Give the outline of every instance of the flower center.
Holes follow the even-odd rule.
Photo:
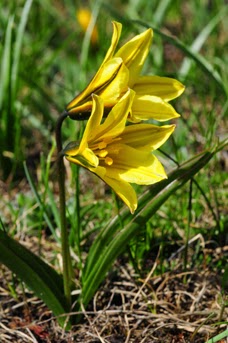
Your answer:
[[[109,143],[110,144],[112,141],[112,139],[108,139],[100,142],[93,147],[93,151],[99,159],[99,162],[103,162],[107,165],[109,166],[113,164],[113,160],[112,158],[108,156],[108,149],[106,149]]]

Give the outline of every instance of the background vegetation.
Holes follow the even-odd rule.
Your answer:
[[[228,41],[227,37],[228,23],[227,18],[228,10],[227,1],[164,1],[129,0],[108,2],[92,1],[87,4],[93,13],[99,35],[97,42],[92,44],[78,23],[76,13],[82,5],[81,1],[36,0],[32,1],[3,1],[0,13],[0,133],[0,188],[1,192],[0,211],[1,220],[11,236],[27,244],[34,243],[35,251],[42,256],[48,254],[49,261],[59,270],[59,219],[56,183],[54,129],[57,118],[71,99],[85,87],[99,66],[110,43],[112,31],[111,20],[117,20],[123,23],[122,42],[148,26],[155,28],[153,44],[144,71],[148,74],[175,77],[186,85],[186,92],[173,104],[182,117],[176,121],[177,128],[171,139],[162,147],[159,156],[168,171],[201,152],[212,147],[225,138],[227,131],[226,123],[228,103]],[[159,276],[168,271],[175,270],[178,264],[188,268],[210,268],[221,276],[220,283],[223,293],[227,285],[227,279],[224,275],[227,258],[224,251],[228,243],[226,201],[227,174],[228,162],[225,148],[189,183],[175,193],[161,208],[130,243],[122,258],[124,263],[130,263],[138,277],[145,277],[159,254],[159,262],[154,273]],[[75,257],[75,269],[80,271],[88,248],[94,236],[118,211],[122,205],[102,182],[88,173],[66,163],[67,175],[67,213],[72,251]],[[84,123],[67,122],[64,126],[64,143],[79,139]],[[221,252],[218,259],[214,259],[212,252],[218,248]],[[8,289],[14,294],[15,284],[9,281]],[[136,186],[139,195],[145,188]],[[75,227],[80,227],[80,236],[76,234]]]

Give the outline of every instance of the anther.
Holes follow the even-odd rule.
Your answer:
[[[111,165],[113,164],[113,159],[109,157],[106,157],[105,159],[105,163],[110,166]]]

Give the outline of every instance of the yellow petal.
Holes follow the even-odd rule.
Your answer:
[[[104,140],[110,138],[114,138],[122,132],[125,128],[126,120],[132,104],[134,97],[135,93],[133,90],[129,89],[112,109],[105,120],[103,124],[99,126],[100,127],[96,129],[96,133],[93,138],[95,142],[97,140],[95,139],[100,139]]]
[[[123,65],[122,63],[120,67],[106,85],[96,94],[100,95],[105,101],[105,104],[104,102],[105,107],[111,107],[115,105],[115,104],[119,99],[128,89],[129,72],[127,68],[124,64]],[[107,63],[111,63],[112,59]],[[106,68],[106,64],[105,63],[104,68]]]
[[[104,89],[106,87],[112,82],[114,86],[116,81],[117,85],[114,89],[118,88],[118,83],[120,82],[124,83],[123,80],[127,72],[125,72],[126,68],[123,64],[122,58],[114,58],[109,61],[103,65],[86,88],[68,104],[66,108],[70,115],[73,113],[77,113],[90,110],[92,105],[91,96],[94,93],[99,95]],[[110,91],[106,94],[110,96]],[[114,78],[118,75],[117,79]],[[124,82],[127,83],[128,79]],[[115,99],[117,96],[115,93]]]
[[[165,143],[165,142],[169,137],[175,129],[175,125],[165,125],[160,127],[155,125],[147,124],[138,124],[127,126],[124,131],[121,135],[121,143],[129,145],[136,149],[144,149],[155,150]]]
[[[92,150],[88,148],[89,142],[93,140],[93,137],[96,132],[97,128],[100,124],[101,120],[103,116],[103,101],[99,96],[94,95],[92,96],[93,102],[92,113],[87,123],[80,145],[73,148],[68,149],[64,149],[64,153],[67,159],[72,162],[83,166],[87,168],[91,167],[93,168],[98,166],[99,160]]]
[[[100,167],[98,167],[95,172],[99,177],[111,187],[114,191],[124,202],[129,208],[132,214],[133,214],[137,207],[137,197],[134,189],[129,183],[124,181],[119,178],[115,178],[113,179],[104,174]]]
[[[112,152],[109,146],[109,155],[113,160],[114,162],[111,167],[107,166],[106,169],[106,176],[113,178],[119,178],[127,182],[139,184],[143,185],[152,184],[161,180],[167,177],[162,165],[156,157],[147,151],[141,151],[120,143],[117,150],[117,143]]]
[[[121,57],[129,70],[130,74],[129,75],[129,86],[131,89],[137,79],[144,64],[146,58],[148,54],[152,39],[153,33],[152,29],[149,29],[141,34],[136,36],[120,48],[115,55],[115,57]]]
[[[133,102],[132,109],[132,113],[130,119],[131,120],[133,121],[142,120],[154,119],[160,121],[164,121],[179,117],[180,116],[171,105],[166,102],[160,98],[155,96],[145,95],[141,96],[136,94],[136,95]]]
[[[153,160],[153,162],[151,158],[151,161],[150,166],[145,167],[143,166],[138,166],[140,167],[134,169],[128,170],[122,174],[120,176],[122,180],[132,183],[135,183],[139,185],[150,185],[158,182],[162,180],[167,178],[167,176],[162,165],[158,159],[154,156],[152,154]]]
[[[113,26],[113,33],[112,37],[111,44],[102,63],[101,66],[111,58],[113,57],[115,50],[117,46],[118,42],[119,41],[122,29],[122,24],[115,21],[112,22]]]
[[[83,8],[79,8],[76,12],[76,16],[79,23],[79,24],[84,32],[86,32],[89,26],[91,21],[93,18],[91,11],[88,8],[82,7]],[[90,37],[92,44],[96,44],[98,41],[98,32],[97,27],[95,24],[91,33],[91,37]]]
[[[80,154],[73,149],[69,150],[64,152],[67,160],[75,164],[81,165],[82,166],[88,169],[91,168],[95,168],[98,166],[99,162],[99,161],[98,157],[94,154],[92,150],[88,148],[85,148]]]
[[[133,88],[138,95],[148,95],[157,96],[161,98],[166,101],[169,101],[176,98],[184,92],[185,86],[175,79],[171,78],[155,76],[143,76],[138,78]]]
[[[94,94],[92,96],[93,105],[92,107],[92,111],[87,123],[81,142],[79,149],[80,152],[87,146],[90,141],[93,141],[94,137],[95,136],[102,119],[103,115],[103,108],[104,110],[103,102],[102,98]]]

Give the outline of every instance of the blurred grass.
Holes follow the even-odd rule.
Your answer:
[[[120,20],[123,24],[122,43],[134,33],[143,31],[143,27],[138,20],[155,29],[153,43],[144,71],[149,74],[173,77],[185,82],[186,92],[173,103],[182,117],[176,121],[177,128],[172,138],[161,149],[179,164],[226,137],[225,122],[227,114],[228,58],[225,52],[228,46],[227,31],[227,6],[225,1],[194,1],[188,2],[163,0],[149,2],[145,0],[131,1],[113,1],[112,5],[98,1],[92,1],[88,4],[97,19],[99,38],[96,46],[90,46],[89,33],[85,36],[77,23],[75,13],[81,2],[63,1],[54,0],[2,2],[0,17],[0,61],[1,65],[0,86],[0,174],[2,189],[5,190],[0,205],[1,219],[11,226],[11,233],[18,237],[24,233],[38,236],[44,233],[47,237],[55,231],[58,237],[59,218],[56,203],[55,170],[55,156],[49,153],[53,148],[54,125],[58,116],[72,97],[83,89],[96,71],[109,45],[112,33],[111,20]],[[187,229],[189,227],[189,239],[201,233],[204,241],[218,247],[227,244],[227,221],[225,209],[226,193],[227,152],[223,151],[205,168],[195,178],[200,187],[193,183],[192,195],[189,191],[189,185],[178,191],[141,230],[138,237],[129,243],[129,255],[138,272],[145,270],[149,260],[154,260],[160,246],[161,263],[158,269],[161,273],[168,267],[167,260],[179,247],[186,243]],[[81,196],[75,198],[75,181],[79,170],[66,164],[68,178],[67,182],[68,196],[68,222],[71,227],[81,226],[80,242],[75,247],[76,235],[73,229],[70,242],[81,260],[80,244],[86,250],[94,235],[117,211],[112,205],[111,192],[105,185],[83,170],[79,171]],[[68,121],[64,126],[64,141],[77,140],[81,133],[83,124]],[[26,160],[30,181],[35,187],[32,193],[25,180],[23,160]],[[160,152],[159,156],[169,171],[176,165]],[[201,263],[201,257],[196,248],[191,263]],[[76,219],[76,208],[80,209],[79,218]],[[189,198],[191,202],[191,216],[189,217]],[[142,192],[143,187],[136,187],[138,193]],[[223,260],[220,269],[225,265]]]

